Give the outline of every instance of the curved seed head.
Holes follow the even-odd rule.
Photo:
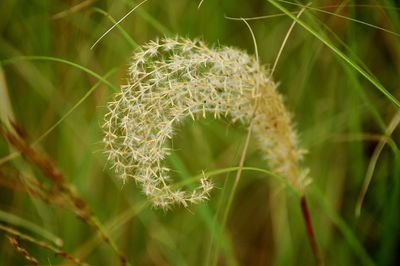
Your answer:
[[[169,169],[162,163],[169,151],[164,142],[173,137],[175,125],[186,118],[196,119],[211,114],[216,118],[228,117],[232,120],[252,125],[252,129],[258,140],[260,149],[268,161],[271,168],[278,174],[286,178],[296,190],[301,191],[306,184],[306,172],[300,169],[299,165],[303,152],[297,148],[297,137],[292,127],[290,117],[283,104],[282,98],[276,90],[276,85],[265,68],[257,63],[255,58],[240,50],[228,47],[209,48],[202,41],[178,38],[173,39],[167,38],[150,42],[140,51],[134,54],[129,69],[130,79],[108,104],[108,109],[103,127],[105,134],[104,141],[105,151],[112,166],[122,179],[132,178],[142,186],[143,191],[151,200],[154,206],[166,209],[175,204],[188,205],[206,200],[213,186],[210,180],[204,176],[200,181],[199,187],[192,191],[177,190],[172,188],[169,175]]]

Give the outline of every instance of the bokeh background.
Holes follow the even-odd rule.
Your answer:
[[[212,117],[194,122],[189,120],[179,126],[172,142],[173,151],[166,162],[172,169],[175,180],[187,179],[205,172],[220,170],[225,173],[213,176],[216,186],[209,201],[199,205],[165,211],[152,209],[133,181],[123,184],[110,168],[103,153],[101,124],[106,110],[105,106],[115,91],[98,78],[103,77],[117,88],[126,81],[130,57],[139,45],[156,38],[178,35],[202,39],[207,43],[234,46],[254,54],[254,46],[249,30],[242,21],[230,20],[226,17],[250,17],[277,15],[248,21],[256,37],[260,59],[263,64],[272,65],[293,20],[267,1],[205,0],[198,9],[199,0],[150,0],[133,12],[98,43],[94,48],[89,49],[105,31],[137,5],[140,1],[82,0],[1,0],[0,5],[0,115],[3,126],[8,127],[10,119],[16,122],[25,142],[33,143],[52,127],[34,146],[37,151],[48,156],[93,211],[106,233],[126,256],[131,265],[314,265],[315,261],[308,242],[298,198],[278,180],[264,172],[243,170],[238,187],[234,189],[235,172],[228,169],[238,166],[246,135],[246,127],[223,120],[215,121]],[[396,1],[329,1],[312,1],[301,17],[305,24],[350,59],[347,63],[302,26],[296,25],[290,34],[274,74],[288,109],[292,114],[303,146],[309,150],[305,161],[313,181],[306,192],[316,236],[326,265],[396,265],[400,262],[396,255],[400,241],[400,155],[398,147],[399,133],[396,128],[400,120],[398,107],[355,69],[355,65],[362,67],[367,75],[396,97],[400,97],[400,4]],[[99,237],[98,230],[77,216],[71,208],[63,206],[65,199],[49,180],[36,167],[20,156],[8,157],[15,151],[4,138],[0,138],[0,247],[0,265],[31,265],[7,238],[5,228],[14,228],[17,232],[54,245],[63,243],[59,248],[91,265],[119,265],[119,260],[114,249]],[[15,235],[21,248],[25,249],[43,265],[74,265],[64,257]],[[255,141],[251,141],[244,166],[268,170],[268,165],[259,152]],[[372,176],[359,216],[355,211],[360,192],[367,177]],[[48,189],[45,201],[31,192],[29,179]],[[307,2],[277,2],[295,15]],[[96,77],[83,69],[98,73]]]

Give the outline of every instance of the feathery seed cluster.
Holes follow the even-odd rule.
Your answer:
[[[258,64],[255,58],[237,49],[228,47],[210,48],[200,41],[176,37],[153,41],[144,46],[142,50],[134,54],[129,70],[130,78],[128,82],[108,105],[109,112],[106,114],[103,128],[105,132],[104,142],[108,160],[112,162],[112,166],[123,179],[132,178],[142,185],[144,194],[148,196],[156,207],[168,208],[174,204],[180,204],[184,206],[206,200],[213,185],[205,175],[200,181],[198,188],[192,191],[185,191],[173,188],[168,174],[169,170],[163,163],[164,158],[168,155],[169,149],[164,143],[172,138],[174,133],[174,125],[188,117],[195,119],[210,113],[216,118],[229,117],[234,121],[240,121],[247,124],[252,123],[252,129],[259,142],[259,147],[268,160],[271,168],[278,174],[287,178],[290,184],[300,191],[304,188],[306,175],[298,166],[303,152],[297,148],[296,135],[292,128],[290,118],[284,107],[282,98],[276,90],[276,86],[264,67]]]

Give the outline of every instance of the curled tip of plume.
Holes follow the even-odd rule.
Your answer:
[[[103,127],[105,134],[104,141],[105,151],[112,166],[122,179],[132,178],[142,186],[143,193],[150,198],[154,206],[166,209],[177,203],[184,206],[206,200],[213,186],[205,175],[196,189],[192,191],[184,191],[173,188],[168,174],[169,170],[162,162],[167,155],[169,150],[164,143],[174,136],[174,125],[186,118],[196,119],[211,114],[215,118],[226,117],[247,124],[252,124],[252,130],[258,140],[258,146],[267,159],[272,170],[286,178],[291,185],[300,192],[307,183],[307,173],[299,167],[303,152],[297,148],[297,138],[291,124],[290,117],[283,104],[282,96],[276,91],[276,85],[266,69],[257,63],[255,58],[240,50],[228,47],[209,48],[201,41],[177,37],[176,39],[167,38],[150,42],[133,55],[129,70],[130,78],[127,84],[122,86],[121,91],[115,95],[114,100],[108,103],[108,109]]]

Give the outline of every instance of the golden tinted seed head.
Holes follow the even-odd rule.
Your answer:
[[[151,200],[154,206],[166,209],[175,204],[180,204],[186,207],[190,203],[197,203],[207,199],[213,186],[210,180],[205,176],[201,179],[198,187],[192,191],[175,190],[171,186],[168,167],[164,166],[163,161],[170,151],[165,142],[173,137],[175,125],[188,117],[194,119],[211,114],[216,118],[225,117],[248,124],[252,121],[252,130],[258,139],[260,149],[266,157],[272,169],[278,174],[286,178],[295,189],[301,191],[306,184],[306,172],[299,169],[302,152],[297,147],[297,139],[291,125],[290,117],[284,107],[282,97],[278,94],[275,84],[264,67],[258,64],[255,58],[240,50],[228,47],[209,48],[202,41],[178,38],[173,39],[167,38],[150,42],[140,51],[134,54],[129,68],[130,80],[115,96],[113,101],[108,103],[108,110],[103,127],[105,134],[104,141],[106,154],[116,172],[124,180],[132,178],[142,186],[143,191]]]

